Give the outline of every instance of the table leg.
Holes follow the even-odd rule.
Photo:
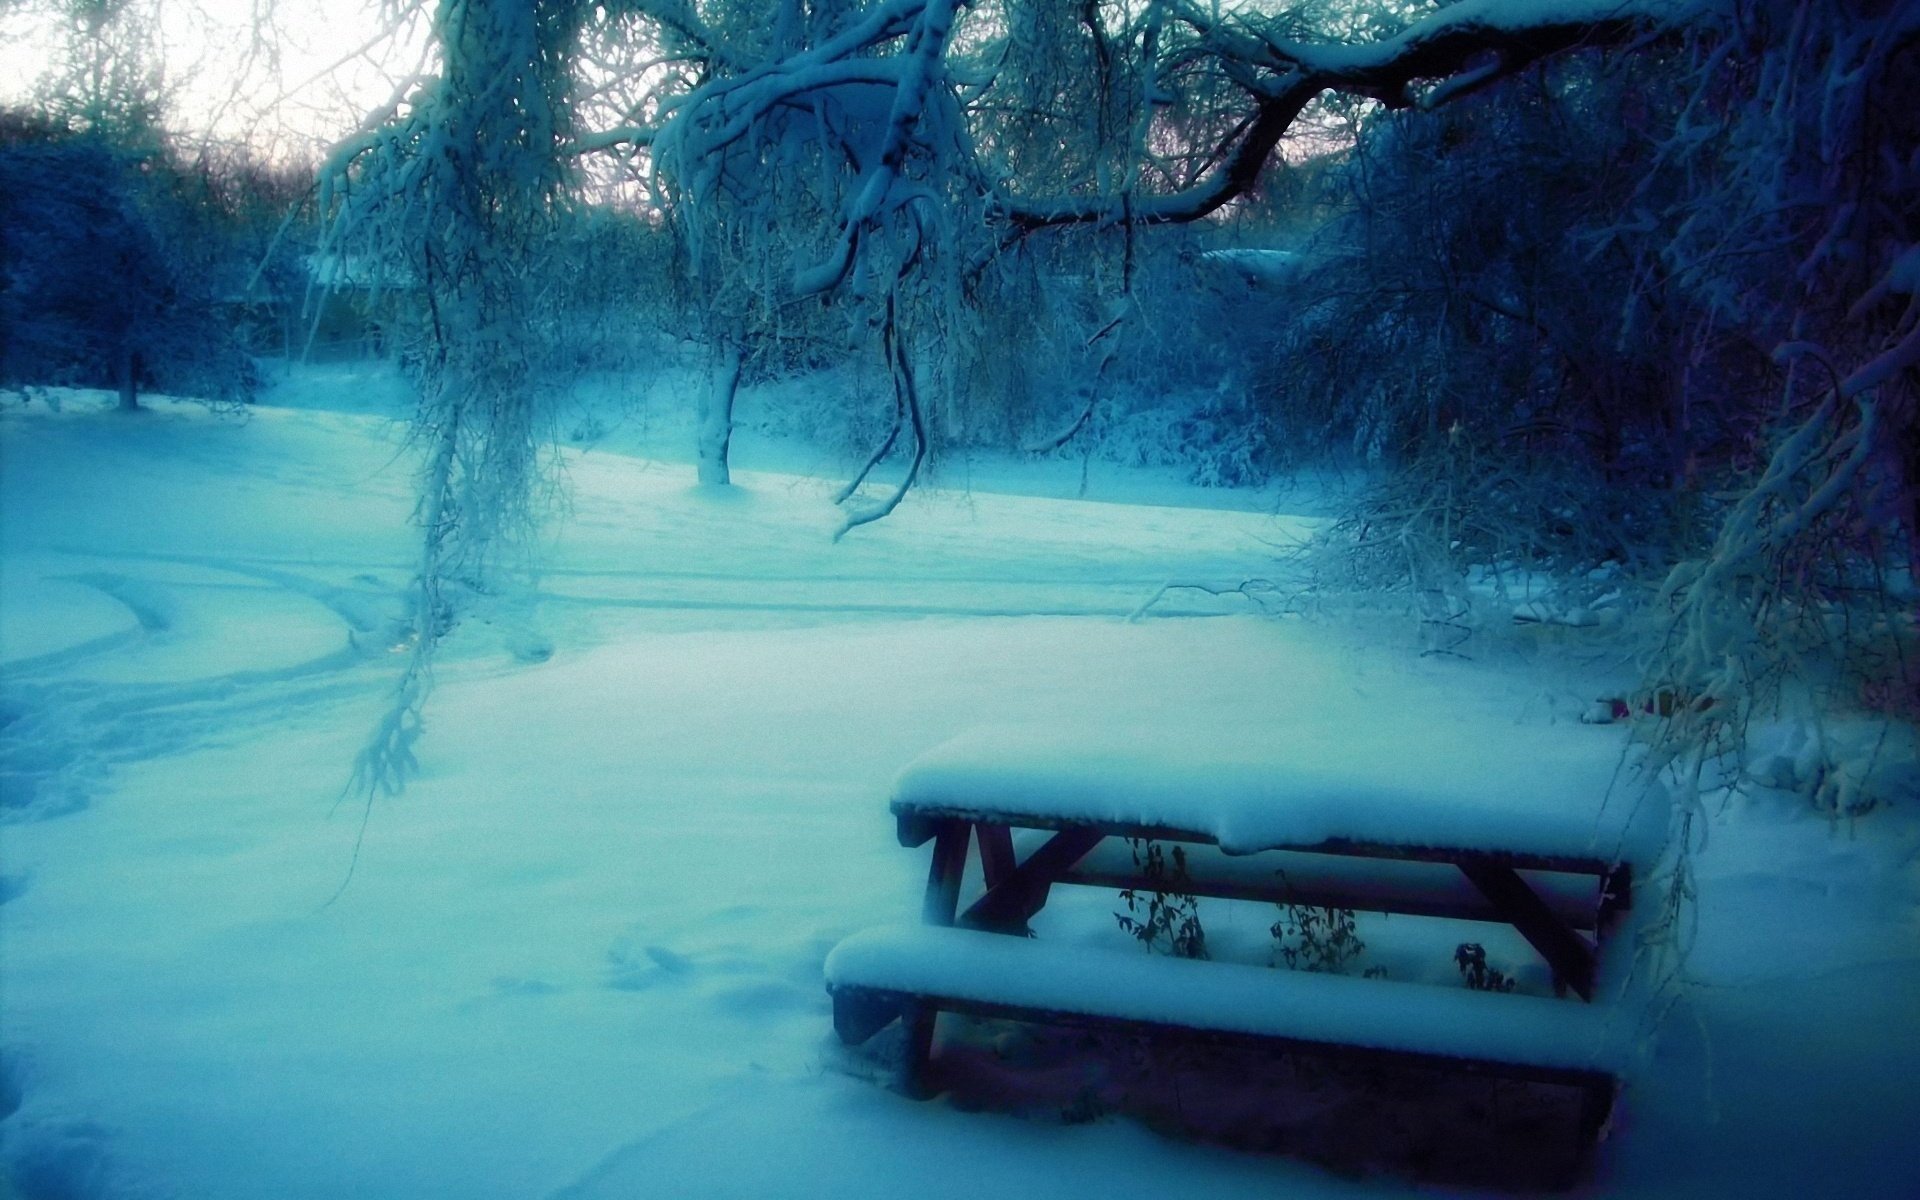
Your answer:
[[[923,908],[923,920],[930,925],[953,926],[971,833],[970,823],[958,820],[942,820],[937,829]],[[918,1099],[930,1095],[926,1080],[939,1009],[922,999],[910,1002],[902,1015],[904,1040],[898,1083],[902,1093]]]
[[[1014,872],[1016,864],[1011,832],[1009,826],[982,822],[975,825],[975,837],[981,858],[984,883],[988,889],[997,886]]]
[[[909,1001],[901,1018],[905,1040],[896,1085],[901,1094],[916,1100],[930,1099],[935,1093],[929,1078],[932,1046],[939,1009],[927,1000],[917,999]]]
[[[949,926],[954,925],[958,898],[969,844],[970,826],[966,821],[946,820],[941,822],[936,835],[923,909],[923,920],[929,924]]]
[[[968,927],[1008,932],[1023,932],[1028,920],[1044,906],[1052,883],[1094,848],[1106,835],[1097,828],[1081,826],[1061,830],[987,890],[960,918],[960,923]]]

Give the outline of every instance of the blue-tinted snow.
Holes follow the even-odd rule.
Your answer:
[[[23,1195],[254,1200],[258,1197],[976,1197],[982,1194],[1408,1196],[1409,1185],[1173,1142],[1115,1119],[1071,1127],[907,1103],[851,1068],[833,1043],[821,964],[848,933],[915,913],[927,862],[895,844],[886,796],[903,764],[975,724],[1144,726],[1210,711],[1261,727],[1303,712],[1422,714],[1517,758],[1625,681],[1605,654],[1567,661],[1544,630],[1536,660],[1473,643],[1476,660],[1425,657],[1401,623],[1124,618],[1166,581],[1276,574],[1275,548],[1309,523],[1208,508],[1195,488],[1180,508],[934,491],[834,547],[832,455],[803,472],[750,461],[733,495],[698,492],[686,457],[569,452],[571,507],[536,575],[470,602],[445,648],[413,788],[366,811],[341,788],[397,669],[391,626],[409,572],[412,463],[392,421],[310,380],[306,404],[229,419],[188,406],[123,418],[106,397],[0,407],[0,630],[57,630],[0,668],[0,1154]],[[1833,825],[1791,794],[1761,790],[1700,815],[1691,971],[1583,1194],[1625,1197],[1920,1195],[1910,1115],[1920,1060],[1920,836],[1910,804]],[[1207,910],[1210,935],[1260,946],[1272,916]],[[1110,899],[1090,894],[1075,941],[1114,936]],[[1079,463],[1043,464],[1025,491],[1076,491]],[[1194,594],[1170,611],[1245,612]],[[1429,960],[1411,938],[1391,964]]]

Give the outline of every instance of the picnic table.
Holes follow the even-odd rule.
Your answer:
[[[920,923],[864,930],[838,945],[825,966],[840,1037],[859,1044],[896,1020],[905,1022],[902,1085],[919,1095],[941,1011],[1079,1025],[1158,1028],[1501,1074],[1580,1088],[1583,1134],[1597,1138],[1612,1110],[1621,1060],[1635,1022],[1604,1002],[1627,970],[1613,944],[1623,916],[1668,835],[1667,801],[1658,788],[1621,779],[1621,744],[1586,729],[1518,748],[1471,746],[1441,731],[1336,731],[1283,746],[1250,730],[1080,732],[986,728],[965,733],[918,758],[897,778],[890,805],[903,847],[933,846]],[[1560,999],[1149,955],[1030,939],[1030,924],[1062,884],[1503,923],[1518,931],[1549,968]],[[1182,848],[1179,880],[1143,867],[1141,840]],[[961,908],[962,884],[976,876],[978,892]]]

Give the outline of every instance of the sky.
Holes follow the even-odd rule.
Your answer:
[[[160,19],[145,45],[161,63],[173,97],[171,123],[178,132],[247,143],[268,154],[307,155],[349,133],[362,116],[383,104],[421,60],[423,40],[415,29],[396,31],[380,0],[149,0]],[[0,0],[0,104],[33,104],[35,88],[60,55],[61,35],[44,2]]]

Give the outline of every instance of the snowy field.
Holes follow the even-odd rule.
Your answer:
[[[592,449],[566,452],[566,491],[537,575],[479,601],[445,644],[414,785],[367,810],[342,787],[401,664],[396,623],[409,573],[411,476],[391,379],[337,368],[296,377],[242,419],[162,403],[129,418],[91,397],[0,406],[0,1155],[14,1196],[35,1198],[506,1197],[1379,1197],[1440,1191],[1390,1176],[1338,1177],[1302,1161],[1179,1143],[1115,1116],[1089,1122],[977,1113],[897,1097],[833,1040],[821,963],[842,936],[916,912],[927,852],[899,849],[884,805],[893,775],[918,754],[971,725],[1322,721],[1375,728],[1402,721],[1487,750],[1489,769],[1523,771],[1529,738],[1625,738],[1624,727],[1579,727],[1578,713],[1630,677],[1615,659],[1554,642],[1470,647],[1473,657],[1422,657],[1404,625],[1262,617],[1244,597],[1172,592],[1139,621],[1126,618],[1167,583],[1275,578],[1280,551],[1313,529],[1317,496],[1204,492],[1141,473],[1083,464],[954,463],[890,519],[833,543],[839,461],[818,451],[743,435],[733,491],[697,489],[671,411],[620,415]],[[1920,1188],[1920,803],[1897,804],[1835,829],[1792,797],[1761,792],[1717,807],[1706,826],[1689,972],[1581,1195],[1644,1197],[1915,1197]]]

